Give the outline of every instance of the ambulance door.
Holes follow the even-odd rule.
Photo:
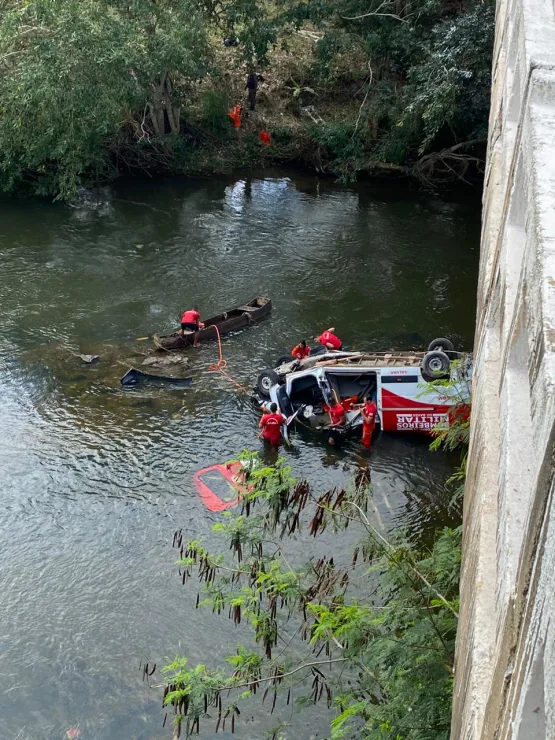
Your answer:
[[[333,405],[334,400],[334,396],[332,392],[332,388],[328,378],[324,370],[318,374],[318,384],[324,400],[328,405]]]

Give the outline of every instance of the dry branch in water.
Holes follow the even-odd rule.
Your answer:
[[[483,175],[485,162],[482,158],[470,154],[458,153],[463,148],[468,148],[477,144],[484,143],[480,140],[473,140],[467,142],[463,142],[437,152],[433,152],[424,156],[415,163],[413,170],[415,176],[426,184],[431,186],[456,180],[468,185],[473,185],[466,177],[469,170],[473,165],[476,174]]]

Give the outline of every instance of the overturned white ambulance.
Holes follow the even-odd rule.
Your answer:
[[[429,434],[449,425],[450,409],[470,403],[472,360],[471,354],[455,352],[452,343],[446,339],[437,339],[431,343],[427,352],[391,352],[377,353],[355,352],[320,352],[301,361],[286,362],[271,370],[263,371],[258,377],[256,389],[261,397],[276,402],[284,415],[289,418],[297,414],[300,421],[317,429],[325,430],[330,428],[328,408],[338,402],[343,405],[346,413],[343,428],[335,430],[343,435],[353,432],[362,425],[361,410],[364,397],[373,398],[377,407],[377,423],[383,431],[417,432]],[[436,382],[445,380],[452,381],[448,383]]]

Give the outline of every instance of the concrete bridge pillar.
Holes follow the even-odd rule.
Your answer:
[[[555,740],[555,394],[555,8],[552,0],[498,0],[487,167],[483,200],[483,218],[473,390],[473,413],[465,500],[460,622],[457,643],[452,731],[452,740]]]

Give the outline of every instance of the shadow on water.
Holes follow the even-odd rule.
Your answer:
[[[196,302],[205,316],[262,294],[271,296],[275,308],[268,320],[223,340],[223,350],[232,378],[249,388],[260,370],[297,342],[333,324],[348,346],[372,349],[422,348],[435,336],[450,336],[462,348],[469,348],[473,337],[479,234],[479,205],[472,202],[447,202],[432,196],[365,186],[349,189],[311,178],[279,172],[246,178],[122,183],[98,204],[73,208],[36,201],[0,200],[1,313],[0,362],[0,468],[3,498],[0,581],[6,618],[0,641],[5,689],[0,694],[0,738],[57,739],[70,727],[81,728],[81,739],[164,738],[158,695],[142,684],[138,663],[183,653],[193,662],[215,663],[246,636],[243,630],[195,608],[196,591],[181,588],[170,541],[176,527],[217,547],[210,527],[219,518],[204,509],[191,481],[197,469],[235,456],[244,448],[261,448],[257,436],[258,411],[222,376],[208,371],[219,355],[214,341],[186,351],[190,365],[178,371],[193,378],[192,388],[171,390],[143,385],[126,391],[119,382],[127,367],[140,366],[151,343],[136,339],[175,329],[181,310]],[[345,485],[357,467],[371,465],[374,493],[370,514],[386,530],[404,526],[416,538],[450,522],[443,482],[454,466],[452,458],[429,452],[426,440],[381,434],[368,454],[355,440],[336,450],[303,431],[294,433],[292,447],[282,450],[298,477],[306,477],[316,489]],[[319,711],[295,717],[293,734],[301,738],[326,731],[327,717]],[[264,708],[255,706],[240,730],[242,739],[261,738],[269,723]],[[358,534],[350,532],[339,540],[330,533],[310,545],[312,554],[345,548],[345,557]],[[100,362],[84,366],[74,353],[100,354]],[[302,539],[291,544],[293,559],[306,557]]]

